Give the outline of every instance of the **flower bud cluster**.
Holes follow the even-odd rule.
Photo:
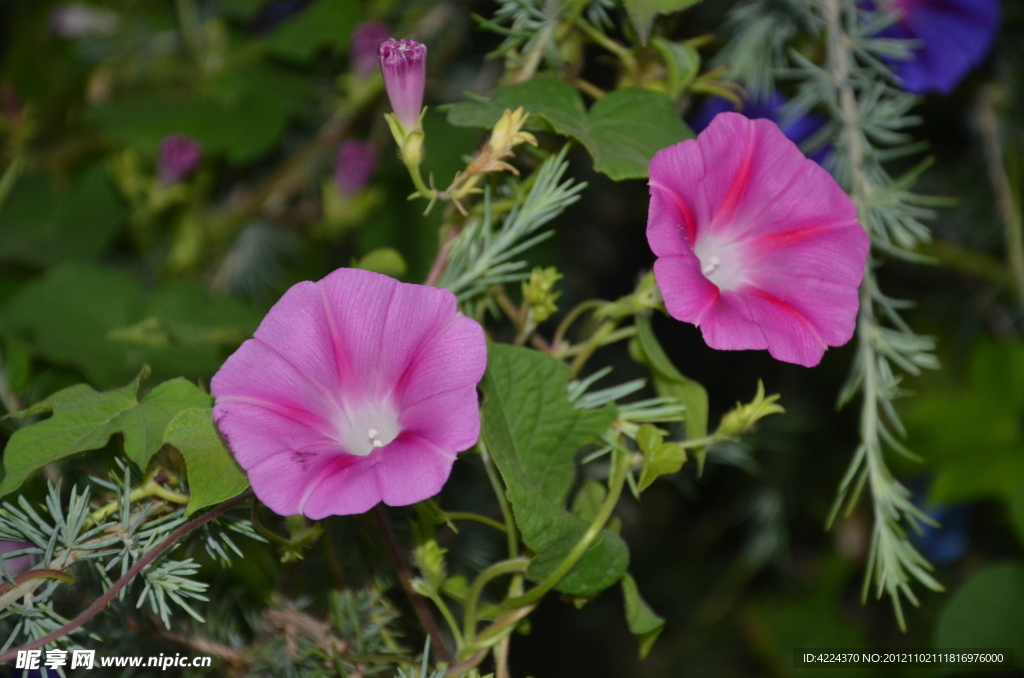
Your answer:
[[[533,269],[530,278],[522,283],[522,293],[523,303],[529,310],[531,319],[536,323],[542,323],[556,313],[558,309],[556,302],[561,293],[553,291],[555,283],[563,277],[554,267],[542,268],[538,267]]]

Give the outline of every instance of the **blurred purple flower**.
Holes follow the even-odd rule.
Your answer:
[[[412,40],[397,40],[389,38],[379,44],[378,54],[389,99],[395,115],[407,134],[417,127],[422,107],[425,77],[427,49],[425,45]]]
[[[914,51],[911,61],[893,61],[891,65],[907,91],[918,94],[930,92],[949,94],[972,68],[980,64],[989,53],[1000,23],[1000,0],[887,0],[878,0],[876,4],[901,15],[898,21],[880,34],[883,37],[918,40],[923,44]]]
[[[389,26],[381,22],[365,22],[357,25],[353,31],[351,39],[350,56],[350,66],[353,73],[360,79],[365,79],[373,75],[378,66],[378,49],[380,44],[391,37],[391,30]]]
[[[203,158],[202,146],[197,140],[187,135],[174,134],[166,137],[161,141],[157,166],[157,174],[161,182],[166,185],[172,184],[180,181],[189,175],[198,165]]]
[[[116,32],[119,21],[119,16],[110,10],[81,3],[67,3],[56,6],[51,13],[49,19],[50,30],[58,36],[71,39],[94,36],[108,36]]]
[[[6,554],[34,547],[32,543],[16,541],[0,541],[0,554],[3,558],[3,562],[6,567],[9,575],[16,576],[28,570],[33,566],[37,556],[30,554],[26,554],[7,558]]]
[[[733,102],[723,97],[709,97],[693,118],[689,122],[694,131],[699,133],[708,126],[714,117],[723,112],[739,112],[751,119],[766,119],[776,123],[787,138],[799,145],[819,131],[825,125],[825,120],[816,114],[809,113],[783,124],[782,108],[788,101],[781,93],[773,92],[768,98],[745,101],[743,106],[738,108]],[[827,144],[807,157],[822,165],[832,148]]]
[[[334,174],[336,186],[342,195],[350,196],[358,192],[368,183],[376,168],[376,154],[373,146],[367,142],[356,140],[347,140],[340,145],[337,153]]]

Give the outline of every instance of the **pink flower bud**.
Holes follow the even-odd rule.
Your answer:
[[[427,50],[426,46],[413,40],[402,40],[388,39],[379,44],[378,54],[389,99],[395,115],[407,133],[416,128],[422,108]]]
[[[368,183],[376,168],[376,154],[373,146],[367,142],[356,140],[347,140],[340,145],[337,153],[334,176],[337,187],[340,193],[347,196],[355,194]]]
[[[350,52],[350,68],[357,77],[364,80],[372,76],[378,65],[378,50],[380,43],[390,38],[391,34],[390,27],[382,22],[364,22],[356,26],[352,34]]]
[[[157,174],[161,182],[166,185],[172,184],[180,181],[189,175],[198,165],[202,159],[203,154],[201,144],[195,139],[186,135],[175,134],[165,137],[160,144],[159,155],[157,165]]]

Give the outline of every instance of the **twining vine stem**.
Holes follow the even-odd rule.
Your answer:
[[[232,499],[224,502],[212,510],[174,530],[159,544],[140,559],[102,595],[72,621],[44,636],[20,647],[12,649],[0,656],[0,665],[16,658],[19,652],[38,649],[74,631],[88,622],[105,608],[123,588],[165,551],[171,548],[183,537],[198,528],[222,515],[236,506],[254,497],[254,492],[250,489]]]

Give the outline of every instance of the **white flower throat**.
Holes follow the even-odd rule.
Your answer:
[[[745,259],[741,243],[723,241],[709,235],[698,242],[693,250],[700,262],[702,274],[722,291],[734,290],[744,285],[746,281],[746,273],[744,269]]]
[[[397,409],[389,402],[366,403],[356,407],[347,406],[339,409],[335,422],[336,434],[335,438],[348,453],[358,456],[366,456],[372,453],[375,449],[384,447],[396,439],[400,432]]]

